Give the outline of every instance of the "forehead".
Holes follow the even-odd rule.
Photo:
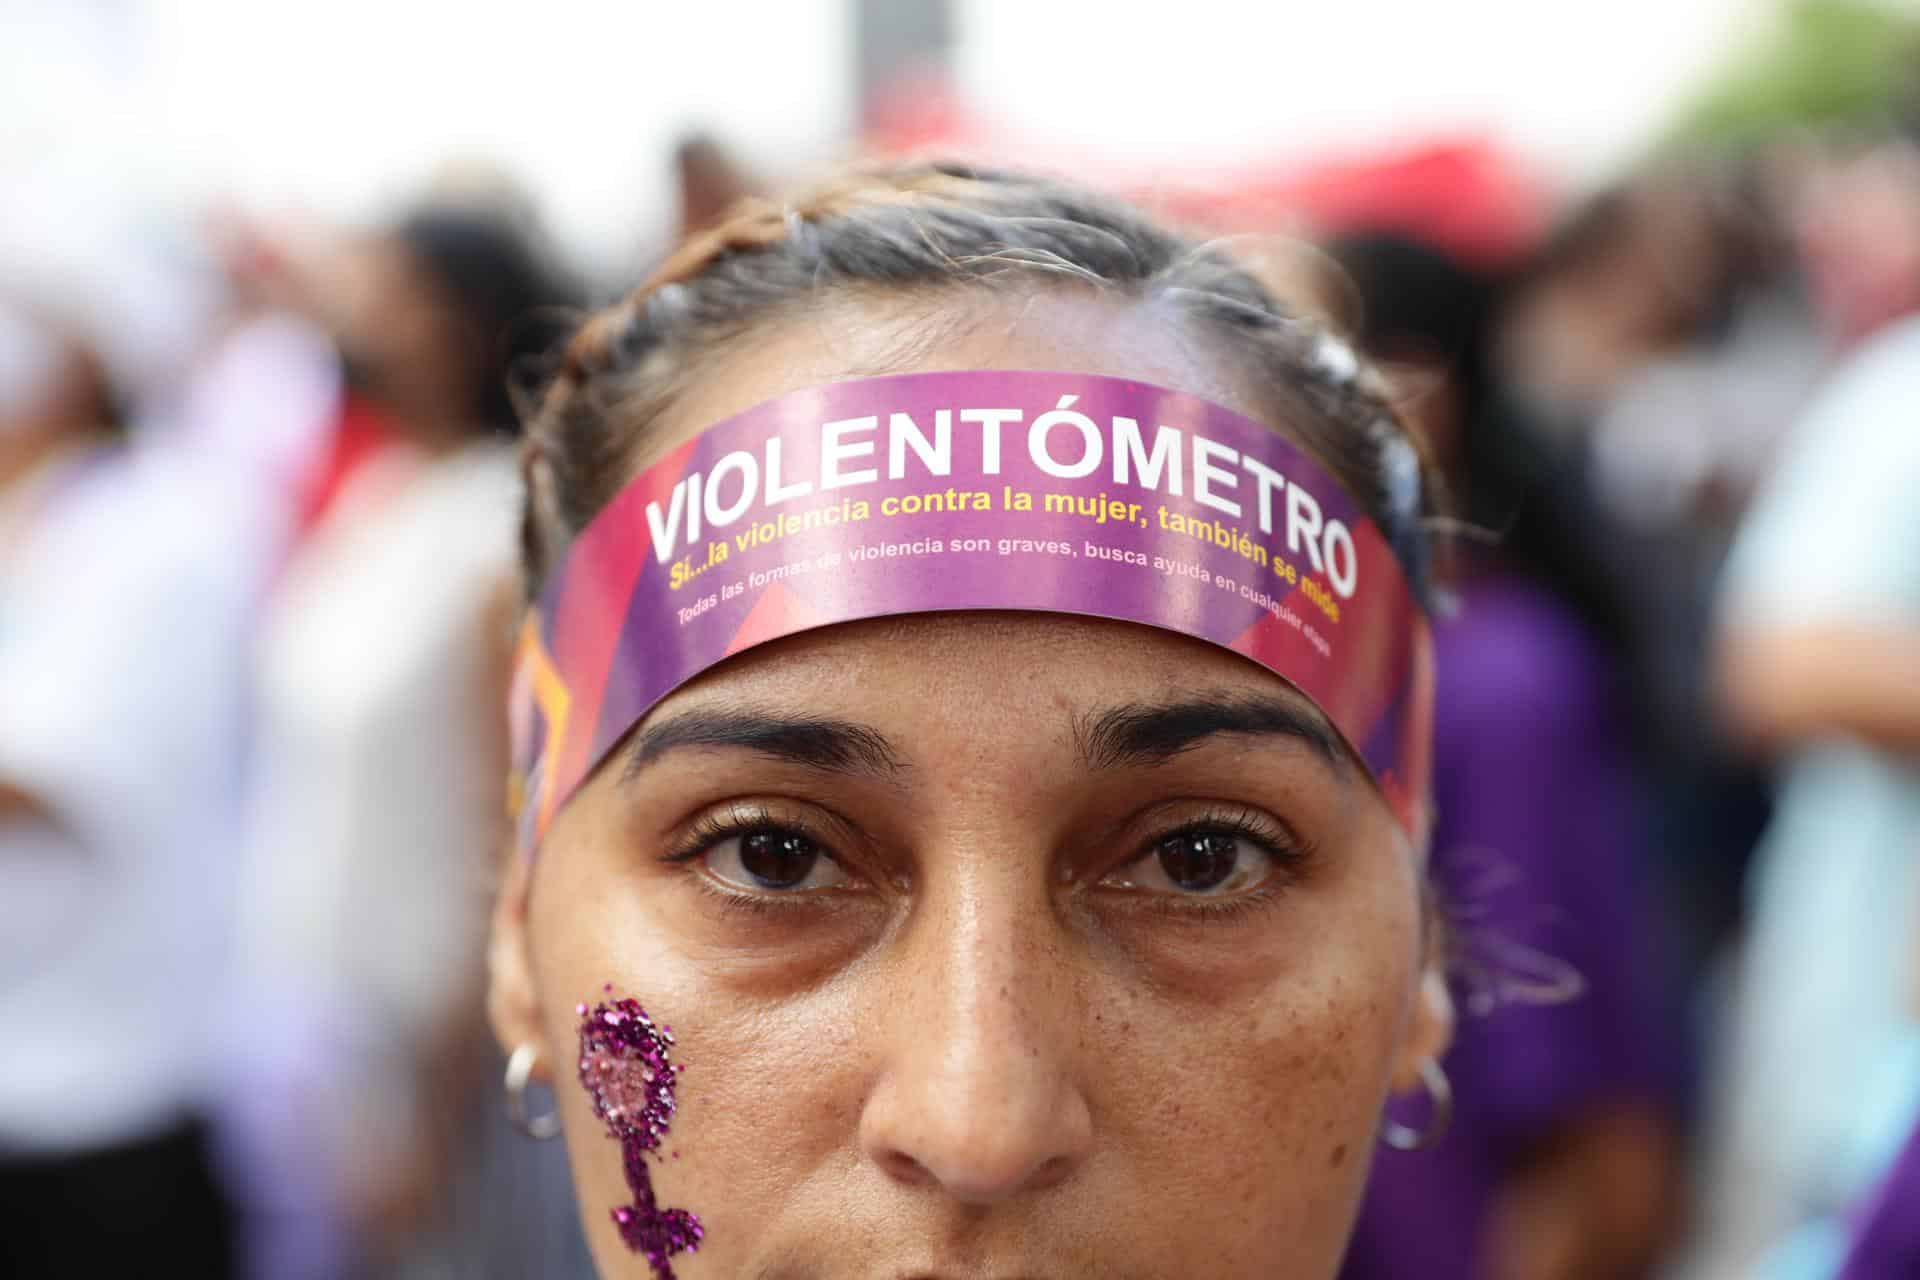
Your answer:
[[[1262,697],[1291,703],[1312,720],[1325,722],[1318,709],[1286,681],[1250,660],[1188,636],[1133,623],[1036,612],[959,612],[874,619],[817,629],[748,650],[683,685],[654,708],[645,722],[659,722],[690,711],[752,709],[784,714],[843,716],[910,738],[943,739],[987,723],[999,739],[1025,725],[1048,743],[1065,743],[1081,717],[1117,706],[1176,702],[1191,697]]]
[[[966,747],[956,716],[978,725],[984,716],[1032,726],[1050,742],[1066,742],[1076,716],[1119,705],[1177,701],[1188,696],[1262,697],[1291,703],[1324,725],[1324,714],[1285,680],[1250,660],[1189,636],[1148,626],[1064,614],[971,612],[884,618],[832,626],[761,645],[720,664],[679,688],[651,710],[642,725],[694,711],[737,708],[843,716],[915,736],[931,750],[948,741]],[[1249,384],[1177,307],[1074,284],[1050,284],[1036,292],[985,287],[836,297],[774,319],[703,357],[649,427],[635,465],[642,467],[703,430],[778,396],[836,381],[884,374],[971,370],[1050,370],[1135,379],[1187,392],[1263,421]]]
[[[1256,420],[1262,419],[1245,384],[1199,330],[1167,303],[1147,302],[1077,284],[1051,285],[1040,292],[1014,292],[987,285],[885,295],[844,296],[783,315],[700,360],[692,377],[650,427],[639,466],[647,463],[698,432],[781,394],[852,378],[898,373],[977,370],[1038,370],[1105,375],[1149,382],[1212,400]]]
[[[1131,378],[1199,395],[1259,421],[1252,395],[1200,330],[1172,307],[1080,285],[1047,283],[1044,287],[981,287],[840,296],[775,319],[701,360],[692,379],[663,410],[648,433],[640,466],[710,426],[777,396],[839,380],[882,374],[958,370],[1046,370]],[[958,613],[872,620],[808,632],[755,648],[702,674],[654,707],[647,720],[738,702],[896,720],[913,707],[981,706],[1003,699],[1031,724],[1048,715],[1061,724],[1086,707],[1181,697],[1184,693],[1259,694],[1293,700],[1317,719],[1320,711],[1279,676],[1238,655],[1188,636],[1141,625],[1046,613]]]

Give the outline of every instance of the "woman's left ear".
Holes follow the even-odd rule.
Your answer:
[[[1423,1088],[1422,1066],[1427,1063],[1440,1063],[1451,1045],[1455,1021],[1455,1006],[1443,963],[1435,956],[1429,960],[1424,971],[1410,1027],[1394,1072],[1393,1089],[1395,1093],[1408,1093]]]
[[[532,861],[516,849],[508,854],[508,863],[493,913],[488,957],[489,983],[487,1006],[490,1023],[503,1053],[510,1055],[525,1044],[533,1047],[537,1055],[534,1078],[550,1080],[553,1057],[548,1051],[537,986],[534,977],[527,924],[527,905]]]

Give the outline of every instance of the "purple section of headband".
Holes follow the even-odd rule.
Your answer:
[[[1384,787],[1407,822],[1413,802],[1424,794],[1429,689],[1419,677],[1424,624],[1389,546],[1351,498],[1308,457],[1273,430],[1200,398],[1138,382],[1077,374],[990,372],[904,375],[834,384],[776,399],[711,428],[670,460],[670,471],[643,474],[581,536],[542,600],[543,640],[574,707],[562,729],[546,723],[548,759],[521,758],[520,772],[556,790],[541,808],[550,814],[649,708],[682,682],[753,643],[857,618],[964,609],[1043,610],[1145,623],[1219,644],[1261,661],[1316,699]],[[1183,483],[1179,494],[1118,480],[1114,471],[1114,422],[1134,423],[1143,442],[1164,426],[1177,431]],[[1341,599],[1305,545],[1286,540],[1288,496],[1295,488],[1309,496],[1323,532],[1337,523],[1352,533],[1354,594]],[[911,447],[902,447],[899,479],[888,478],[894,415],[905,415],[922,439],[944,413],[952,434],[952,475],[935,477]],[[717,530],[704,517],[724,513],[739,493],[749,457],[764,485],[776,440],[781,478],[816,482],[810,493],[768,506],[764,490],[741,516]],[[1033,426],[1055,412],[1044,442],[1056,466],[1082,457],[1081,414],[1093,424],[1108,452],[1087,478],[1064,478],[1042,470],[1028,443]],[[874,481],[823,489],[821,457],[827,424],[873,419],[872,427],[842,428],[842,444],[872,443],[873,453],[841,458],[840,475],[873,468]],[[698,537],[685,538],[691,479],[722,473],[718,512],[704,512]],[[1214,497],[1242,505],[1239,516],[1195,500],[1196,437],[1213,445]],[[998,471],[984,471],[985,433],[962,409],[1019,411],[1000,431]],[[1271,488],[1272,531],[1262,531],[1256,473],[1242,468],[1242,457],[1286,479]],[[663,561],[654,542],[680,485],[682,537]],[[1198,520],[1206,536],[1167,529],[1169,519]],[[1011,495],[1031,496],[1032,510],[1011,510]],[[1068,499],[1066,511],[1046,509],[1048,496]],[[1275,573],[1274,563],[1297,570],[1297,582]],[[954,495],[985,494],[953,510]]]

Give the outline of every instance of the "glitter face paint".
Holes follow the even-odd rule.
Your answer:
[[[669,1060],[674,1040],[670,1027],[655,1023],[634,999],[626,998],[575,1009],[581,1017],[579,1075],[595,1114],[622,1148],[625,1177],[635,1202],[611,1210],[611,1216],[628,1249],[645,1257],[657,1280],[675,1280],[670,1258],[676,1253],[696,1251],[705,1231],[697,1216],[681,1208],[660,1208],[652,1186],[648,1159],[656,1159],[675,1112],[675,1080],[684,1067]]]

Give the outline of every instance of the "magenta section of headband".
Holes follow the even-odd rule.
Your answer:
[[[516,766],[524,789],[523,838],[529,844],[604,756],[667,692],[735,652],[810,628],[873,617],[952,610],[1039,610],[1158,626],[1235,650],[1280,674],[1313,699],[1356,750],[1409,830],[1426,789],[1431,697],[1424,619],[1383,536],[1321,467],[1271,429],[1194,396],[1124,379],[1036,371],[909,374],[829,385],[780,397],[709,429],[634,480],[580,536],[543,597],[524,641],[515,690]]]

